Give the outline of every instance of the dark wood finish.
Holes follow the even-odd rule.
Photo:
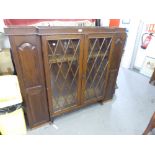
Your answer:
[[[105,98],[104,99],[105,101],[108,100],[112,99],[113,95],[115,92],[116,81],[117,79],[118,70],[110,70],[108,75],[107,86],[105,93]]]
[[[40,37],[36,35],[31,32],[33,30],[34,33],[35,28],[31,28],[23,29],[30,35],[19,35],[18,34],[21,30],[23,31],[24,30],[20,28],[18,29],[13,29],[13,31],[10,30],[12,29],[4,29],[12,33],[9,37],[11,45],[13,57],[15,64],[19,81],[20,86],[24,104],[25,108],[24,107],[27,119],[28,125],[31,128],[35,127],[44,123],[48,121],[50,121],[49,109],[47,103],[47,99],[44,75],[43,62],[42,60],[41,45]],[[13,35],[13,34],[17,34],[17,35]]]
[[[48,63],[48,57],[47,53],[48,52],[44,52],[43,56],[44,62],[44,66],[46,82],[45,84],[46,86],[46,90],[47,94],[48,104],[49,112],[50,114],[53,113],[52,98],[50,96],[52,93],[51,87],[50,76],[49,71],[49,67],[47,61]],[[42,51],[44,49],[46,51],[48,50],[47,47],[46,37],[44,35],[42,38]],[[53,118],[51,116],[51,122]]]
[[[62,114],[70,112],[81,109],[82,108],[92,104],[97,104],[104,98],[99,98],[98,100],[94,99],[86,101],[84,104],[74,106],[70,107],[67,109],[61,111],[53,114],[53,117],[62,115]]]
[[[98,33],[96,34],[102,33],[100,34],[111,33],[113,34],[118,33],[124,33],[125,29],[123,28],[113,28],[97,27],[71,27],[73,26],[67,27],[60,26],[58,27],[54,27],[40,26],[42,27],[38,27],[38,34],[41,35],[45,35],[49,36],[47,35],[62,34],[91,34],[89,33],[94,34]],[[25,32],[21,33],[23,32],[20,33],[22,34]]]
[[[123,52],[126,39],[126,33],[119,33],[121,32],[117,33],[114,37],[114,40],[112,46],[110,54],[110,58],[109,58],[110,60],[107,73],[108,71],[106,82],[106,89],[104,97],[105,102],[107,100],[108,100],[112,99],[114,92],[115,94],[115,89],[117,77],[118,73],[121,60],[121,59]]]
[[[153,131],[151,130],[155,128],[155,111],[151,118],[149,123],[143,134],[143,135],[147,135],[150,131]]]
[[[49,121],[47,108],[44,107],[46,106],[42,105],[47,102],[45,96],[44,91],[45,91],[42,87],[41,85],[39,86],[28,88],[27,87],[26,91],[28,102],[27,106],[29,110],[29,114],[31,114],[30,119],[30,126],[37,126],[45,122]]]
[[[100,34],[94,33],[96,34],[90,34],[86,35],[85,40],[84,60],[83,67],[83,72],[82,91],[82,104],[83,102],[85,103],[90,102],[87,100],[92,100],[91,98],[87,99],[83,99],[85,98],[86,85],[88,82],[88,79],[89,81],[90,85],[89,88],[94,88],[95,86],[94,92],[95,97],[96,95],[96,101],[99,101],[99,98],[102,98],[105,92],[106,76],[105,77],[105,79],[102,79],[102,77],[107,74],[107,69],[109,65],[109,56],[111,52],[110,47],[112,45],[113,39],[112,40],[113,34],[109,33],[98,33]],[[90,66],[90,71],[89,69],[89,62],[92,58],[91,54],[92,55],[94,55],[93,50],[92,52],[93,47],[95,51],[95,47],[98,46],[97,41],[101,41],[101,43],[99,46],[99,51],[95,53],[94,61],[92,66]],[[90,43],[89,43],[91,39],[95,39],[94,43],[93,41],[92,49],[89,49]],[[106,45],[106,40],[107,42],[106,38],[110,38],[109,43]],[[101,48],[103,47],[106,46],[104,53],[102,53],[102,49]],[[98,87],[100,93],[100,95],[95,91]],[[99,87],[102,83],[103,83],[104,83],[102,88],[100,90]],[[89,80],[91,76],[92,78],[92,80],[90,80]],[[105,65],[102,64],[105,62]],[[106,58],[107,60],[107,61],[105,60]],[[98,73],[100,72],[101,74]],[[94,86],[92,85],[95,84]],[[87,71],[88,69],[89,71]],[[92,72],[92,76],[91,74]],[[88,77],[87,75],[88,73]]]
[[[154,71],[150,79],[149,83],[155,85],[155,68]]]
[[[53,121],[53,117],[61,115],[61,114],[75,110],[85,106],[91,104],[112,99],[114,92],[122,54],[126,38],[125,29],[121,28],[86,27],[37,27],[39,28],[31,27],[10,27],[5,29],[6,34],[9,35],[11,46],[13,53],[13,57],[19,80],[22,95],[24,100],[26,111],[25,111],[30,128],[35,127],[47,122]]]
[[[48,62],[53,62],[57,64],[60,63],[60,68],[61,64],[62,63],[68,60],[67,57],[64,61],[64,56],[61,61],[57,61],[59,60],[57,57],[56,61],[50,60],[48,60],[48,46],[47,42],[51,40],[55,40],[74,39],[79,39],[80,41],[80,50],[78,63],[79,65],[78,75],[77,86],[77,91],[76,89],[77,95],[77,100],[75,104],[76,105],[71,105],[71,107],[78,106],[80,103],[80,96],[81,84],[82,68],[83,52],[83,36],[81,35],[75,35],[73,34],[69,35],[60,35],[44,36],[42,38],[44,58],[44,62],[46,67],[45,66],[46,77],[48,92],[48,99],[50,103],[50,106],[52,110],[50,110],[51,118],[55,113],[59,113],[59,111],[54,111],[53,107],[51,107],[52,103],[52,99],[51,96],[53,96],[54,92],[53,94],[54,88],[52,91],[51,85],[52,74],[50,74],[51,70],[51,63]],[[63,110],[64,112],[66,108],[61,108],[61,114]],[[62,69],[61,71],[63,72]],[[61,75],[62,77],[62,72]],[[60,88],[61,90],[61,85]],[[56,81],[55,83],[57,83]],[[62,82],[63,84],[63,81]],[[66,101],[67,103],[67,100]]]

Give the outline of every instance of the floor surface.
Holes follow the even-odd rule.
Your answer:
[[[155,110],[155,86],[149,85],[149,78],[146,77],[140,74],[130,70],[122,68],[120,68],[119,74],[117,82],[118,88],[113,99],[113,100],[107,102],[103,105],[99,104],[91,105],[77,111],[66,114],[62,116],[58,117],[54,120],[54,124],[49,125],[49,124],[43,126],[39,128],[28,131],[27,135],[87,135],[100,135],[98,134],[105,135],[105,134],[112,135],[141,135],[146,127],[152,115]]]

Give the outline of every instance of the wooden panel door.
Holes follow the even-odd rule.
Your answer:
[[[43,63],[41,50],[40,43],[40,37],[35,35],[29,35],[21,36],[10,36],[11,48],[12,48],[13,56],[16,68],[20,86],[23,99],[24,103],[25,111],[26,114],[29,127],[32,128],[40,125],[50,121],[49,113],[48,108],[47,98],[45,86],[45,80],[43,68]]]
[[[104,93],[105,89],[107,74],[106,74],[108,69],[109,59],[110,52],[113,39],[113,35],[111,34],[89,34],[91,35],[87,35],[85,39],[85,46],[84,61],[83,68],[84,68],[83,72],[82,91],[82,103],[88,103],[96,101],[103,100]]]
[[[46,108],[44,105],[45,103],[47,104],[47,100],[44,95],[45,95],[45,90],[40,84],[39,86],[28,88],[26,90],[27,98],[27,102],[30,104],[27,104],[27,109],[30,116],[31,114],[31,118],[30,125],[33,126],[37,126],[43,123],[44,122],[48,122],[44,120],[47,120],[47,115],[48,117],[48,121],[50,120],[47,106],[46,104]]]
[[[42,38],[43,48],[44,59],[46,76],[46,80],[48,95],[49,104],[51,115],[54,116],[58,115],[73,108],[74,108],[80,104],[81,82],[82,71],[83,49],[83,35],[70,35],[64,34],[66,35],[59,35],[45,36]]]

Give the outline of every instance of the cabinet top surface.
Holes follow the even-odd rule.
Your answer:
[[[41,26],[37,27],[29,26],[9,26],[11,27],[4,28],[6,34],[9,35],[42,35],[59,34],[68,33],[73,34],[77,34],[94,33],[125,33],[125,28],[119,28],[99,27],[83,27],[73,26],[75,27],[69,26],[66,27],[62,26],[52,26],[54,27],[46,26]]]

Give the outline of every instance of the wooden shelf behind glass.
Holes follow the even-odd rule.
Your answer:
[[[69,54],[65,56],[60,55],[56,55],[56,56],[51,55],[47,56],[49,57],[49,63],[57,63],[70,61],[74,61],[78,60],[77,56],[69,55]],[[98,54],[99,58],[100,57],[104,56],[104,53],[99,54],[97,53],[93,54],[89,57],[92,58],[96,58]]]

